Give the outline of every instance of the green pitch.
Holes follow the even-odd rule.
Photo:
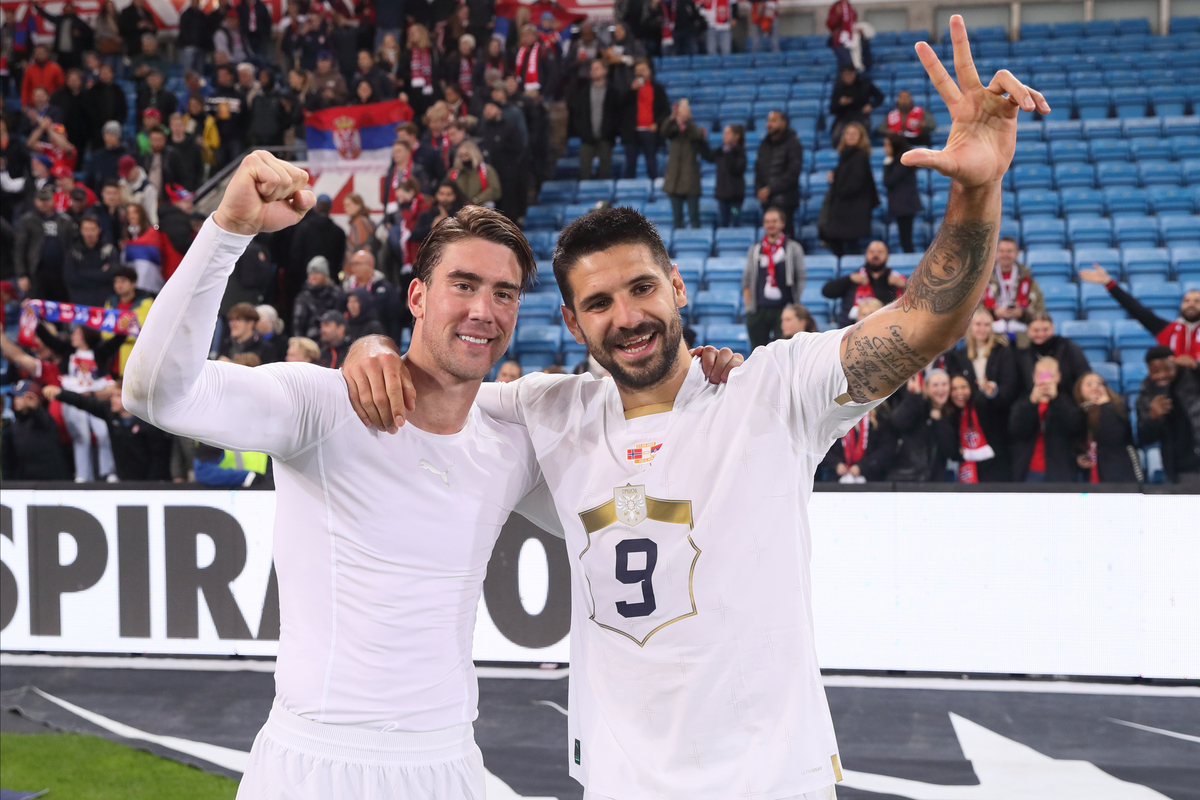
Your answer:
[[[0,733],[0,785],[7,789],[30,791],[51,789],[45,799],[103,800],[233,800],[238,783],[227,778],[207,773],[152,754],[89,735],[52,733],[36,734]]]

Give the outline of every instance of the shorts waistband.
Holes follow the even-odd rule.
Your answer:
[[[277,743],[289,749],[318,757],[357,763],[414,766],[439,763],[458,759],[475,751],[472,723],[466,723],[446,729],[424,732],[378,732],[350,726],[325,724],[305,719],[274,704],[262,732]]]

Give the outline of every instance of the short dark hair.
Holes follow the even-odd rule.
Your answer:
[[[133,282],[136,284],[138,280],[138,274],[135,268],[127,265],[117,268],[113,273],[113,279],[120,278],[124,278]]]
[[[574,300],[569,283],[569,273],[580,258],[621,245],[642,245],[648,248],[656,264],[669,276],[672,270],[672,261],[657,229],[643,214],[627,206],[593,210],[571,222],[560,233],[553,256],[553,272],[565,304],[573,310]]]
[[[80,217],[79,224],[81,225],[86,222],[100,226],[100,222],[98,217],[93,211],[87,211]]]
[[[231,307],[226,315],[228,320],[232,320],[236,319],[254,322],[258,321],[260,316],[256,308],[253,304],[246,302],[240,302]]]
[[[774,205],[767,208],[763,211],[764,218],[766,214],[774,212],[780,217],[781,221],[786,223],[787,219],[787,214],[778,206]]]
[[[1152,361],[1163,359],[1169,359],[1173,357],[1174,353],[1171,348],[1163,345],[1156,345],[1148,349],[1145,355],[1145,362],[1148,366]]]
[[[1033,313],[1029,322],[1049,322],[1054,325],[1054,318],[1046,311],[1042,310]]]
[[[521,272],[521,284],[524,288],[536,275],[536,264],[531,248],[518,226],[498,211],[486,207],[473,205],[464,207],[451,217],[447,217],[434,226],[430,234],[422,243],[413,266],[414,277],[428,284],[435,268],[440,261],[446,247],[456,242],[471,239],[481,239],[507,248],[515,255]]]
[[[105,188],[113,188],[120,189],[120,184],[119,180],[110,178],[104,181],[101,187],[102,191]]]
[[[415,138],[419,137],[419,130],[417,126],[410,121],[405,121],[396,126],[397,133],[403,132],[407,133]]]
[[[1016,238],[1011,236],[1003,236],[998,239],[998,243],[1003,242],[1010,242],[1015,245],[1019,248],[1019,244]]]

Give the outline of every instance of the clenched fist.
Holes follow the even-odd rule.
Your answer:
[[[228,185],[219,207],[213,215],[213,221],[221,228],[232,233],[247,235],[280,230],[298,222],[315,203],[315,195],[307,189],[308,175],[303,170],[264,151],[254,151],[245,157]]]

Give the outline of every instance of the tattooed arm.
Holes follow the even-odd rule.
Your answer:
[[[842,361],[851,398],[860,403],[887,396],[962,336],[985,289],[991,271],[1001,212],[1001,182],[1013,155],[1019,109],[1050,111],[1042,95],[1021,84],[1006,70],[999,72],[987,87],[981,83],[973,63],[962,18],[956,15],[950,20],[958,85],[952,80],[932,50],[925,42],[917,45],[918,55],[951,113],[952,125],[946,146],[942,151],[911,150],[901,158],[906,165],[932,168],[954,180],[942,227],[914,272],[901,298],[846,331],[843,339]]]

